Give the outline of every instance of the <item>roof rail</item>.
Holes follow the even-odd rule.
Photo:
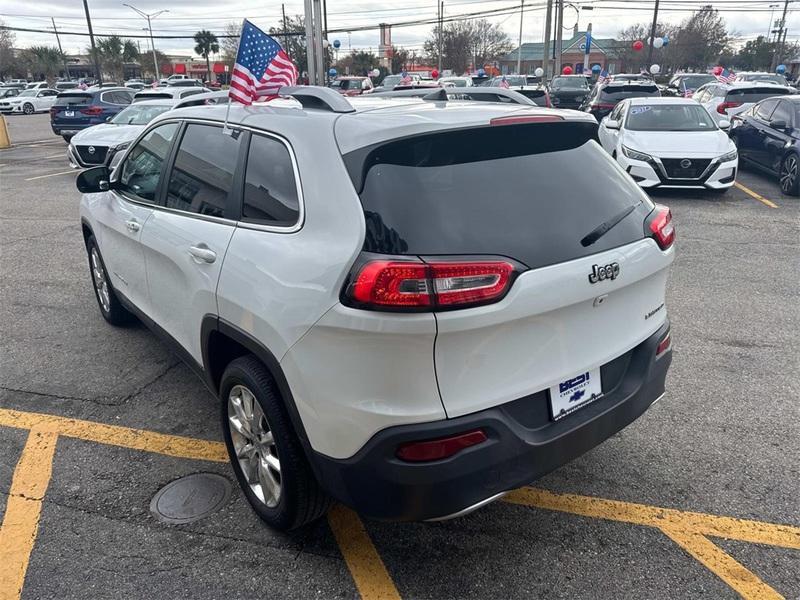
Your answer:
[[[314,86],[286,86],[279,89],[278,96],[289,96],[296,100],[305,108],[310,108],[330,111],[336,113],[348,113],[355,112],[355,108],[348,102],[346,98],[334,90],[326,87]]]
[[[514,90],[497,87],[473,86],[469,87],[453,87],[434,89],[421,89],[375,92],[369,96],[396,98],[411,97],[420,98],[427,101],[467,100],[493,102],[509,101],[513,103],[527,105],[537,105],[534,101]]]

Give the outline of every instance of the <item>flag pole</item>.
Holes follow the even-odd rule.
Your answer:
[[[224,123],[223,128],[223,134],[232,135],[232,129],[228,125],[228,123],[231,105],[231,99],[229,94]],[[234,69],[236,63],[238,60],[239,48],[244,31],[247,19],[243,19],[242,26],[237,44],[236,58],[234,62]],[[230,75],[231,81],[233,76],[233,69]],[[229,88],[231,83],[229,79]]]

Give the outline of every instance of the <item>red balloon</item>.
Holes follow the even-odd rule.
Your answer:
[[[635,40],[637,41],[633,42],[632,47],[635,51],[640,51],[644,48],[644,43],[640,40]]]
[[[715,66],[712,71],[712,73],[716,76],[720,75],[722,73],[723,69],[721,66]]]
[[[431,73],[432,78],[436,79],[439,77],[439,73],[438,70],[434,69]]]
[[[562,74],[567,75],[569,75],[573,73],[573,70],[571,66],[565,66],[562,70]]]

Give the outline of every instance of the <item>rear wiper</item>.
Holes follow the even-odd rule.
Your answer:
[[[638,203],[628,207],[608,220],[600,224],[583,238],[580,242],[583,247],[587,247],[593,244],[631,213],[632,213],[638,204]]]

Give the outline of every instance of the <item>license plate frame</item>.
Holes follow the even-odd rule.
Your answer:
[[[584,371],[554,385],[549,388],[551,418],[555,421],[558,421],[602,397],[602,383],[600,367]]]

